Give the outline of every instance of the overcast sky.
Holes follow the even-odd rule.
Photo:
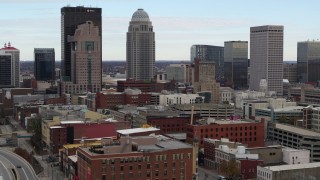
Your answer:
[[[224,41],[237,40],[249,41],[249,30],[251,26],[270,25],[284,25],[284,60],[296,60],[297,46],[297,41],[315,40],[320,39],[319,7],[320,1],[300,0],[270,0],[266,1],[248,0],[146,0],[84,0],[80,1],[74,0],[0,0],[0,46],[9,41],[17,48],[21,50],[21,60],[34,60],[33,51],[34,48],[55,48],[56,57],[57,61],[61,59],[60,8],[67,5],[74,6],[79,6],[98,7],[102,8],[103,24],[103,60],[125,60],[126,45],[126,33],[132,14],[139,8],[143,8],[148,14],[153,24],[156,37],[156,60],[190,60],[190,47],[194,44],[203,44],[223,46]]]

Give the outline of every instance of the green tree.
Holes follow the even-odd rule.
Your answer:
[[[42,119],[40,115],[35,116],[37,117],[32,118],[28,124],[27,131],[33,133],[33,135],[31,139],[32,145],[35,146],[36,150],[38,151],[42,151],[42,130],[41,125],[42,123]]]
[[[287,117],[283,115],[279,117],[279,122],[282,123],[287,123]]]
[[[220,168],[219,168],[221,173],[225,175],[227,177],[231,178],[238,177],[240,174],[240,169],[236,160],[233,159],[229,161],[224,161],[220,164]]]

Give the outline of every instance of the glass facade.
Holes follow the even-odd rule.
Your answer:
[[[7,87],[13,87],[13,85],[11,76],[12,74],[11,69],[11,61],[12,63],[11,56],[9,55],[0,55],[0,88]]]
[[[319,72],[320,66],[320,41],[307,41],[305,42],[298,42],[297,59],[297,61],[298,81],[302,83],[309,82],[317,82],[320,78],[320,70]]]
[[[247,89],[248,87],[248,42],[246,41],[227,41],[229,42],[225,42],[224,53],[224,64],[225,66],[224,71],[225,85],[231,87],[235,89]]]
[[[89,8],[81,6],[76,6],[78,7],[65,7],[61,8],[61,62],[62,71],[61,69],[62,77],[63,75],[62,79],[70,79],[71,73],[71,44],[68,40],[68,36],[73,36],[78,26],[78,25],[86,23],[86,21],[92,21],[94,25],[94,26],[98,26],[99,30],[99,34],[101,38],[102,36],[102,15],[101,17],[102,9],[100,8]]]
[[[37,81],[42,81],[55,80],[55,52],[53,48],[35,48],[34,51],[35,62],[34,63],[34,75]]]
[[[200,58],[201,61],[204,61],[215,62],[215,72],[216,80],[220,80],[219,81],[224,79],[224,47],[207,45],[192,45],[191,48],[191,62],[194,62],[195,57],[196,58]]]

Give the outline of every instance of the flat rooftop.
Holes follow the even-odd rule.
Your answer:
[[[141,150],[157,150],[174,149],[191,148],[193,147],[190,144],[184,143],[180,141],[178,141],[162,135],[154,135],[151,137],[155,137],[157,139],[157,143],[155,144],[144,145],[140,145],[139,148]],[[143,136],[139,137],[135,137],[132,139],[137,139],[145,137],[146,136]]]
[[[128,135],[138,133],[149,132],[156,131],[160,131],[160,129],[152,127],[148,127],[150,128],[137,128],[129,129],[117,130],[117,133],[125,135]]]
[[[286,131],[295,133],[306,136],[313,136],[319,138],[320,138],[320,133],[315,132],[310,130],[297,127],[289,125],[281,124],[280,123],[276,123],[275,127],[278,129],[284,130]]]
[[[317,163],[310,163],[302,164],[286,165],[273,166],[269,166],[263,167],[272,171],[284,171],[289,170],[300,169],[313,168],[320,167],[320,162],[315,162]]]

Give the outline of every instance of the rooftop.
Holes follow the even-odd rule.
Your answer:
[[[315,162],[317,163],[311,163],[301,164],[287,165],[271,166],[263,167],[272,171],[282,171],[289,170],[300,169],[313,168],[320,167],[320,162]]]
[[[309,136],[313,136],[319,138],[320,138],[320,133],[315,132],[307,129],[299,128],[294,126],[288,125],[277,123],[276,123],[275,127],[278,129],[284,130],[289,132],[293,132],[301,135]]]
[[[138,9],[132,16],[132,17],[131,21],[140,22],[147,22],[145,21],[149,22],[150,20],[148,14],[142,9]]]
[[[152,127],[147,127],[149,128],[137,128],[129,129],[117,130],[117,133],[125,135],[128,135],[138,133],[148,132],[155,131],[160,131],[160,129]]]

